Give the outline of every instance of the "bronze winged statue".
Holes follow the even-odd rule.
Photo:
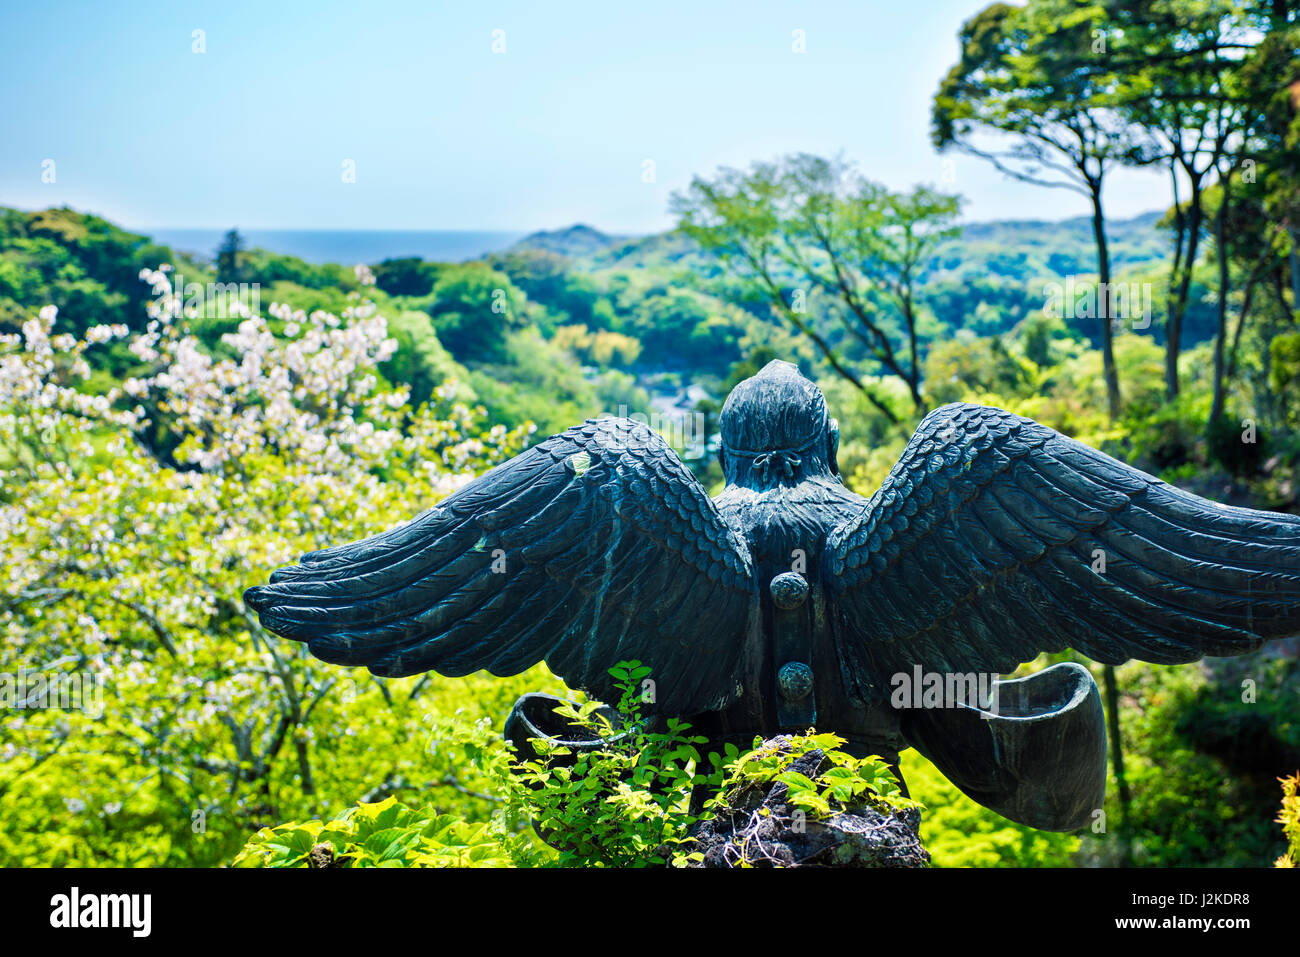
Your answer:
[[[842,735],[852,751],[887,756],[915,746],[969,796],[1013,820],[1049,830],[1082,827],[1101,806],[1105,783],[1106,732],[1097,688],[1087,670],[1070,662],[991,687],[974,701],[947,694],[939,707],[921,707],[899,687],[915,678],[1006,674],[1043,653],[1074,649],[1096,661],[1178,663],[1250,652],[1268,641],[1300,634],[1300,517],[1224,506],[1180,490],[1031,420],[994,408],[957,402],[926,415],[882,487],[868,500],[845,489],[837,473],[838,428],[819,389],[788,362],[775,361],[731,391],[720,416],[720,458],[727,486],[712,500],[666,442],[646,426],[616,418],[590,420],[531,447],[400,527],[363,541],[312,552],[244,596],[267,629],[307,644],[315,657],[392,678],[420,673],[514,675],[543,660],[565,682],[603,701],[618,700],[608,668],[632,658],[652,667],[655,713],[686,718],[702,733],[748,747],[755,736],[816,727]],[[533,729],[525,707],[516,718]]]

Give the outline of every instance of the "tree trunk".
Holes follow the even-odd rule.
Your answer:
[[[1300,228],[1293,226],[1289,230],[1292,242],[1289,257],[1292,292],[1292,312],[1300,312]]]
[[[1243,299],[1228,358],[1225,376],[1226,380],[1230,382],[1235,376],[1239,348],[1246,322],[1252,306],[1254,291],[1265,266],[1269,259],[1270,253],[1266,252],[1255,264],[1246,282],[1243,294]]]
[[[1189,203],[1187,252],[1183,260],[1177,295],[1167,321],[1166,372],[1166,394],[1169,399],[1176,398],[1180,392],[1178,361],[1181,351],[1181,333],[1197,256],[1203,213],[1201,206],[1200,176],[1191,176],[1191,198]]]
[[[1120,415],[1120,393],[1117,369],[1115,364],[1113,346],[1113,331],[1110,314],[1110,264],[1104,225],[1104,217],[1101,200],[1100,181],[1092,187],[1093,227],[1097,250],[1099,283],[1097,299],[1102,335],[1103,372],[1106,386],[1109,415],[1112,421]]]
[[[1119,721],[1119,696],[1117,679],[1114,666],[1105,664],[1103,671],[1106,705],[1106,719],[1108,730],[1112,768],[1117,782],[1120,811],[1120,833],[1126,835],[1128,831],[1131,800],[1131,794],[1125,774],[1124,767],[1122,742]],[[1124,836],[1122,843],[1124,863],[1128,863],[1128,841]]]
[[[1213,400],[1208,424],[1213,424],[1223,414],[1226,388],[1225,373],[1225,351],[1227,335],[1227,301],[1229,278],[1229,253],[1226,240],[1226,222],[1230,200],[1230,172],[1221,178],[1221,200],[1215,223],[1215,241],[1218,264],[1217,328],[1215,338],[1213,372]]]
[[[1171,156],[1170,163],[1171,183],[1173,196],[1174,242],[1173,256],[1166,293],[1166,368],[1165,372],[1167,397],[1176,394],[1178,389],[1177,360],[1176,350],[1170,347],[1175,335],[1180,332],[1181,318],[1174,320],[1178,313],[1177,304],[1187,227],[1186,218],[1180,201],[1176,159]]]
[[[918,343],[915,312],[910,290],[903,297],[903,311],[908,332],[909,341],[910,367],[910,375],[907,380],[915,411],[919,414],[923,414],[928,411],[927,405],[923,398],[919,388],[920,374],[918,359]]]

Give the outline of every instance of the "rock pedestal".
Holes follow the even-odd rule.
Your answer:
[[[929,866],[930,856],[922,845],[919,832],[920,812],[915,809],[897,811],[865,803],[849,807],[826,820],[815,820],[787,802],[788,788],[782,781],[763,786],[747,785],[726,795],[727,805],[712,819],[696,825],[691,832],[705,858],[694,867],[856,867],[913,868]],[[830,765],[823,752],[815,749],[794,761],[789,768],[813,779]],[[764,744],[780,746],[780,737]]]

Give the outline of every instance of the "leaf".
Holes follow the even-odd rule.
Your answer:
[[[792,771],[786,771],[776,776],[776,780],[783,782],[791,789],[792,795],[797,788],[800,791],[816,791],[816,786],[814,782],[800,772]]]
[[[853,785],[849,783],[840,783],[832,785],[823,792],[823,797],[828,792],[833,797],[842,803],[847,804],[851,801],[854,793]]]

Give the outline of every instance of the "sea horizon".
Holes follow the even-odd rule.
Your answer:
[[[309,228],[239,229],[246,248],[261,248],[281,254],[294,256],[314,264],[373,265],[389,258],[416,257],[433,262],[465,262],[506,250],[520,240],[536,233],[560,232],[584,224],[574,223],[569,226],[538,230],[408,229],[358,228]],[[211,260],[229,228],[157,227],[126,226],[130,230],[178,251]],[[1032,219],[1020,218],[961,221],[962,229],[1002,226],[1073,227],[1090,226],[1089,216],[1068,216],[1055,219]],[[1111,220],[1110,230],[1141,221],[1157,219],[1160,213],[1154,210]],[[618,234],[590,225],[595,231],[627,239],[641,234]]]
[[[431,261],[462,262],[504,250],[529,233],[525,231],[475,230],[303,229],[240,229],[246,248],[262,248],[276,253],[294,256],[314,264],[333,263],[345,265],[374,264],[390,258],[415,257]],[[211,259],[228,229],[184,228],[161,227],[132,229],[174,250]]]

